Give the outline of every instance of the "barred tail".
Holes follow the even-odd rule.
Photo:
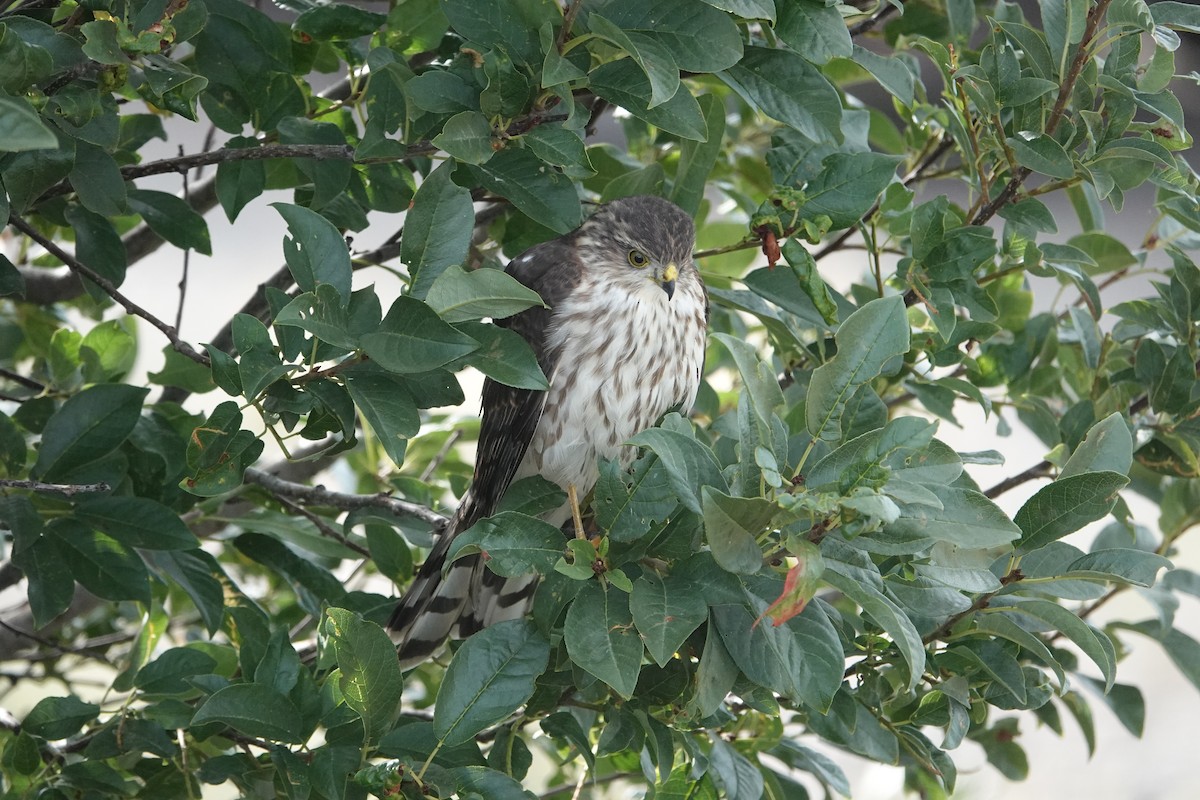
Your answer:
[[[397,645],[401,668],[408,669],[428,659],[438,651],[449,637],[464,638],[493,623],[523,616],[527,611],[538,581],[538,575],[505,578],[488,570],[478,555],[461,558],[445,570],[446,558],[453,540],[480,518],[473,498],[469,493],[422,565],[408,590],[397,605],[387,625],[389,635]]]

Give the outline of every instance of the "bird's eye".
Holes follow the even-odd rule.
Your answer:
[[[644,267],[649,263],[649,259],[645,254],[638,250],[634,249],[629,252],[628,256],[628,260],[631,265],[638,268]]]

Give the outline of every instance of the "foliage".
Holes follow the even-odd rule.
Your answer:
[[[13,730],[0,730],[4,797],[195,796],[224,783],[248,796],[521,798],[552,785],[623,780],[660,797],[807,797],[804,786],[849,792],[844,772],[814,742],[906,768],[909,785],[932,797],[954,790],[956,748],[971,739],[1006,777],[1026,775],[1017,711],[1061,731],[1064,709],[1092,740],[1088,687],[1136,734],[1144,727],[1141,693],[1116,676],[1131,639],[1154,639],[1198,686],[1197,643],[1171,625],[1178,593],[1200,594],[1200,578],[1168,561],[1200,510],[1199,348],[1198,178],[1180,154],[1192,144],[1172,85],[1178,37],[1200,31],[1200,11],[1184,2],[1040,0],[1040,26],[1013,2],[916,1],[857,8],[814,0],[398,0],[385,15],[348,5],[285,0],[272,16],[233,0],[15,2],[0,10],[0,215],[9,221],[8,257],[0,256],[4,587],[26,578],[28,611],[5,653],[45,696]],[[590,503],[598,538],[570,543],[534,517],[560,500],[538,479],[515,485],[501,514],[477,528],[459,552],[488,551],[504,574],[543,573],[532,618],[496,625],[404,675],[380,626],[470,473],[455,445],[474,436],[470,422],[451,427],[466,366],[516,387],[546,385],[527,345],[491,323],[540,301],[496,267],[528,246],[577,226],[591,201],[662,193],[703,222],[698,259],[712,298],[708,376],[691,419],[672,414],[635,440],[642,453],[629,473],[607,464]],[[282,267],[206,345],[193,345],[142,306],[138,262],[157,247],[209,254],[207,215],[217,204],[234,223],[270,189],[287,228]],[[1002,436],[1017,419],[1044,441],[1046,459],[984,491],[965,468],[997,457],[951,450],[936,433],[967,402],[992,413]],[[147,148],[195,123],[223,145],[190,155],[147,161]],[[1098,623],[1093,612],[1131,587],[1152,603],[1156,616]],[[1128,201],[1154,207],[1144,240],[1119,241],[1107,224]],[[404,213],[403,228],[370,252],[346,248],[371,214],[376,226]],[[1156,277],[1145,297],[1103,308],[1103,290],[1138,272]],[[181,196],[141,187],[140,178],[204,167]],[[859,241],[867,268],[853,285],[826,265]],[[1012,518],[993,501],[1021,483],[1047,479]],[[78,677],[91,660],[115,664],[111,688],[93,693]],[[1126,500],[1136,491],[1162,510],[1155,530],[1133,517]],[[390,299],[354,275],[398,274],[406,290]],[[602,142],[596,129],[615,118],[625,145]],[[1060,296],[1034,306],[1034,284]],[[1101,520],[1099,534],[1064,539]],[[750,269],[757,248],[772,265]]]

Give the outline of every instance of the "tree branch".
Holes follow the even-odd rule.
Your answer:
[[[175,329],[124,296],[113,283],[67,253],[14,213],[9,220],[12,225],[41,246],[52,255],[64,263],[72,272],[93,282],[129,313],[143,319],[161,331],[168,339],[176,351],[198,363],[207,366],[211,363],[209,357],[198,352],[189,344],[181,339]]]
[[[274,494],[297,499],[307,504],[332,506],[344,510],[354,510],[364,508],[379,508],[400,516],[416,518],[429,524],[439,531],[447,524],[447,517],[424,506],[406,501],[383,493],[365,495],[336,492],[319,485],[311,486],[285,480],[259,469],[251,467],[245,470],[245,481],[261,487]]]
[[[141,164],[127,165],[121,168],[121,175],[127,181],[149,176],[168,173],[185,173],[193,169],[228,162],[282,158],[299,158],[315,160],[355,160],[355,148],[348,144],[282,144],[277,143],[245,148],[226,148],[157,160]],[[437,151],[430,142],[420,142],[407,147],[405,154],[388,160],[400,160]],[[74,189],[68,181],[63,181],[47,190],[39,200],[68,193]]]
[[[55,492],[70,497],[78,494],[107,492],[111,490],[109,484],[102,482],[87,484],[68,484],[46,483],[34,480],[10,479],[0,479],[0,488],[15,488],[48,493]]]
[[[1065,115],[1066,108],[1079,77],[1085,67],[1091,60],[1088,49],[1095,36],[1100,22],[1112,0],[1098,0],[1087,17],[1084,31],[1075,55],[1064,78],[1054,106],[1047,121],[1044,132],[1048,135],[1052,135]],[[1018,190],[1033,171],[1027,167],[1021,167],[1010,179],[1001,192],[980,210],[970,222],[974,225],[980,225],[988,221],[1003,207],[1014,199]]]
[[[0,378],[9,380],[33,391],[40,393],[46,391],[46,386],[34,380],[8,369],[0,368]]]
[[[990,499],[994,499],[1012,489],[1032,480],[1043,477],[1048,477],[1052,464],[1048,461],[1044,460],[1017,474],[1002,480],[984,492],[985,496]]]
[[[873,29],[881,23],[885,21],[898,12],[898,7],[889,4],[873,16],[849,26],[849,32],[852,37],[860,35]]]

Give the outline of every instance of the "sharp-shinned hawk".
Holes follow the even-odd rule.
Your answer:
[[[617,458],[627,467],[636,454],[624,442],[649,427],[668,409],[691,406],[701,379],[707,322],[707,295],[692,257],[695,235],[692,219],[674,204],[655,196],[623,198],[603,205],[575,231],[533,247],[510,262],[506,271],[541,296],[548,308],[531,308],[497,323],[521,335],[532,348],[551,388],[547,391],[517,389],[488,379],[483,385],[481,426],[473,482],[387,625],[405,667],[419,663],[438,649],[449,635],[464,637],[492,623],[521,616],[527,611],[538,576],[505,578],[489,571],[477,555],[457,560],[443,576],[446,555],[455,536],[493,513],[512,481],[537,474],[584,498],[598,480],[597,458]],[[542,518],[558,527],[572,518],[569,501]]]

